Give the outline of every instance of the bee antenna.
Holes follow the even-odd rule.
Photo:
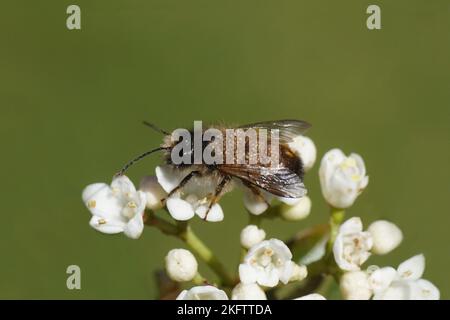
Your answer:
[[[157,132],[161,133],[165,135],[170,135],[170,133],[158,127],[154,124],[150,123],[146,121],[143,121],[143,124],[149,127]]]
[[[130,167],[134,164],[139,161],[143,158],[155,152],[168,149],[167,147],[159,147],[146,152],[145,152],[142,154],[133,159],[127,163],[125,165],[119,172],[115,174],[115,177],[122,176],[127,170]]]

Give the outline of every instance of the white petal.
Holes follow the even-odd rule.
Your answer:
[[[369,277],[369,282],[373,291],[376,294],[380,293],[384,291],[388,288],[395,278],[397,274],[397,272],[394,268],[390,267],[385,267],[374,271]]]
[[[413,295],[414,287],[414,283],[411,281],[394,281],[386,290],[381,292],[374,295],[373,300],[410,300]]]
[[[345,271],[356,271],[361,270],[359,266],[344,259],[344,238],[342,234],[338,234],[338,235],[335,240],[333,247],[333,253],[335,260],[336,264],[340,267],[339,268]]]
[[[282,258],[287,261],[292,259],[292,254],[290,250],[284,242],[278,239],[272,238],[272,239],[264,241],[265,242],[267,241],[272,249],[277,252],[278,255]]]
[[[433,284],[429,281],[424,279],[420,279],[416,281],[417,288],[414,292],[413,300],[439,300],[440,298],[440,292],[438,288]]]
[[[292,261],[287,261],[282,269],[280,270],[279,279],[282,283],[287,284],[293,275],[294,273],[295,268],[297,265]]]
[[[161,186],[158,182],[157,178],[154,176],[146,176],[141,179],[140,185],[140,190],[144,192],[146,196],[146,207],[152,210],[156,210],[163,207],[163,201],[168,195]]]
[[[353,181],[341,170],[337,170],[330,179],[329,186],[329,197],[330,198],[326,199],[329,203],[331,205],[338,208],[347,208],[353,205],[356,199],[359,194],[359,185],[357,182]]]
[[[244,205],[249,212],[255,215],[259,215],[266,211],[269,207],[266,201],[265,201],[260,197],[248,191],[244,193],[244,196],[243,201]]]
[[[168,210],[170,214],[175,220],[184,221],[191,219],[195,214],[191,204],[188,202],[177,197],[171,197],[166,201],[166,205]]]
[[[307,217],[310,213],[312,204],[310,199],[308,196],[304,196],[297,201],[297,203],[291,206],[287,205],[283,205],[281,208],[281,214],[283,218],[289,221],[295,221],[303,219]]]
[[[273,287],[279,284],[279,277],[278,270],[276,269],[272,269],[270,270],[258,270],[257,273],[257,283],[261,285],[262,286],[269,287]]]
[[[355,233],[362,232],[363,228],[363,225],[360,217],[352,217],[346,221],[341,225],[339,229],[339,233],[344,235],[349,234]]]
[[[350,158],[354,159],[356,163],[356,165],[358,169],[359,173],[362,177],[366,175],[366,169],[365,164],[363,159],[360,155],[355,153],[351,153],[349,157]]]
[[[370,287],[368,277],[366,272],[360,271],[356,271],[352,272],[347,272],[341,277],[340,282],[340,290],[342,295],[345,300],[368,300],[372,295],[372,291]]]
[[[267,298],[265,292],[257,284],[253,283],[247,284],[239,283],[232,291],[232,300],[267,300]]]
[[[206,218],[206,221],[213,222],[218,222],[223,220],[224,216],[223,211],[220,205],[216,203],[210,209]],[[202,219],[204,219],[209,206],[210,205],[203,205],[198,207],[195,211],[196,214]]]
[[[143,231],[144,227],[142,212],[141,213],[137,213],[131,220],[130,219],[124,228],[124,234],[130,238],[135,239],[139,238]]]
[[[136,189],[134,185],[128,177],[124,175],[120,175],[122,176],[115,177],[112,182],[111,184],[111,188],[120,190],[121,192],[126,194],[127,193],[132,194],[136,192]]]
[[[325,300],[327,299],[323,296],[319,294],[315,293],[307,295],[294,299],[295,300]]]
[[[190,289],[187,291],[185,290],[175,299],[180,300],[229,300],[225,292],[213,286],[207,285],[203,286],[197,286]]]
[[[125,221],[121,215],[123,204],[118,198],[114,196],[112,190],[108,185],[104,184],[94,184],[85,188],[82,197],[85,202],[86,206],[93,215],[109,220],[120,221]]]
[[[182,290],[178,296],[177,296],[176,300],[188,300],[186,299],[188,292],[188,290],[183,290],[183,292]]]
[[[425,267],[425,258],[423,254],[419,254],[407,260],[400,264],[397,270],[398,274],[401,279],[408,280],[416,280],[420,278],[423,274]]]
[[[256,273],[255,269],[250,266],[249,264],[243,263],[239,265],[239,277],[241,282],[245,284],[255,283],[256,281]]]
[[[125,226],[124,222],[113,221],[105,219],[102,217],[96,216],[92,216],[92,217],[89,223],[91,227],[92,227],[98,231],[107,234],[116,234],[124,231]]]
[[[390,252],[396,248],[401,242],[403,238],[403,235],[400,229],[394,224],[388,221],[383,220],[379,220],[374,222],[369,226],[368,231],[372,236],[373,240],[373,245],[372,252],[376,254],[386,254]]]
[[[337,166],[346,158],[344,153],[339,149],[332,149],[326,153],[323,157],[321,163],[319,171],[319,175],[321,179],[321,186],[326,188],[329,184],[329,180],[336,170]]]
[[[190,173],[187,171],[181,171],[171,166],[167,165],[157,166],[155,170],[158,182],[167,193],[169,193],[178,186],[183,179],[185,177]]]
[[[242,247],[248,249],[261,242],[265,239],[266,235],[265,231],[264,230],[259,228],[255,225],[248,225],[241,231],[240,236],[240,242]]]
[[[104,183],[95,183],[87,186],[82,192],[82,199],[84,203],[86,203],[94,197],[98,192],[102,192],[104,189],[108,190],[110,186]]]

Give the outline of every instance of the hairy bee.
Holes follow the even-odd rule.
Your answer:
[[[143,154],[126,164],[118,174],[123,174],[133,163],[154,152],[161,150],[165,152],[165,160],[167,164],[178,170],[189,170],[189,172],[175,189],[169,193],[168,197],[182,189],[192,178],[212,178],[217,179],[215,191],[210,200],[209,209],[213,206],[220,198],[227,185],[234,179],[239,181],[253,193],[262,198],[261,189],[276,196],[288,198],[301,198],[306,192],[303,183],[304,170],[301,158],[289,148],[289,144],[293,138],[305,132],[310,126],[307,122],[296,120],[279,120],[262,122],[231,128],[222,127],[193,130],[185,130],[176,134],[164,131],[149,123],[143,122],[154,129],[166,135],[163,144],[159,147]],[[209,134],[209,139],[197,138],[197,132],[203,137],[215,130],[213,135]],[[256,132],[256,139],[251,136],[247,132]],[[206,159],[207,150],[212,159]],[[261,151],[265,152],[265,158],[262,157]],[[275,134],[267,135],[267,131]],[[266,161],[269,156],[271,161]]]

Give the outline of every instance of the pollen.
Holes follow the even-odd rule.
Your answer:
[[[105,219],[101,218],[103,219],[100,219],[96,222],[98,222],[98,225],[102,225],[107,223]]]
[[[340,165],[341,168],[343,169],[347,169],[352,167],[356,167],[356,161],[352,158],[347,158],[347,159],[343,161]]]
[[[127,207],[128,207],[132,209],[138,208],[137,207],[137,206],[135,202],[131,201],[127,203]]]
[[[88,208],[92,208],[91,209],[96,207],[96,201],[94,200],[89,200],[87,203]]]
[[[269,256],[267,257],[271,257],[274,253],[274,251],[272,249],[268,248],[264,251],[264,255]]]
[[[351,176],[351,179],[356,182],[360,180],[361,180],[361,176],[359,174],[355,174]]]
[[[412,271],[408,270],[409,271],[404,271],[406,272],[402,273],[402,277],[408,277],[412,275]]]

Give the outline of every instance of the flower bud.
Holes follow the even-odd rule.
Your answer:
[[[369,226],[368,231],[372,236],[373,242],[372,252],[381,255],[386,254],[390,252],[396,248],[401,242],[403,238],[402,231],[394,224],[390,222],[383,220],[379,220],[374,222]]]
[[[300,220],[305,218],[310,214],[311,208],[311,201],[309,197],[308,196],[304,196],[295,204],[291,206],[286,204],[282,204],[281,209],[281,216],[285,219],[291,221],[295,221]]]
[[[312,293],[301,297],[296,298],[293,300],[326,300],[326,298],[325,297],[321,295],[316,293]]]
[[[303,265],[300,265],[293,263],[294,264],[293,268],[294,267],[291,277],[289,280],[290,282],[297,281],[301,281],[306,278],[308,274],[307,267]]]
[[[246,284],[240,283],[232,290],[231,300],[267,300],[266,294],[265,294],[264,290],[262,290],[260,286],[255,283]]]
[[[226,293],[222,290],[210,285],[205,285],[203,286],[199,286],[193,287],[188,290],[184,290],[177,296],[176,300],[228,300]]]
[[[266,235],[266,234],[264,230],[259,228],[255,225],[247,225],[241,232],[240,239],[242,247],[248,249],[264,240]]]
[[[195,276],[198,268],[198,264],[195,258],[191,252],[187,250],[183,249],[171,249],[165,258],[166,270],[169,277],[173,280],[179,282],[188,281],[192,280]]]
[[[314,142],[308,137],[300,135],[300,136],[295,137],[291,143],[289,143],[289,146],[302,160],[305,172],[309,171],[313,166],[316,160],[316,156],[317,152]]]
[[[319,174],[322,192],[325,199],[332,206],[338,208],[347,208],[351,206],[359,195],[368,184],[368,176],[366,176],[366,169],[363,159],[358,154],[352,154],[347,158],[342,151],[338,149],[332,149],[325,154],[321,162]]]
[[[352,272],[348,272],[344,274],[341,278],[340,283],[340,287],[341,293],[344,299],[349,300],[368,300],[372,295],[372,291],[368,280],[368,276],[365,272],[361,271],[356,271]]]
[[[370,257],[373,244],[373,240],[371,235],[368,231],[363,231],[363,227],[361,219],[358,217],[352,217],[343,223],[340,227],[333,246],[333,252],[335,260],[340,269],[347,271],[356,271],[360,270],[360,266]]]
[[[163,207],[163,201],[167,196],[167,194],[158,182],[156,176],[146,176],[141,179],[140,185],[140,190],[144,192],[146,197],[146,206],[148,209],[155,210],[159,209]]]

